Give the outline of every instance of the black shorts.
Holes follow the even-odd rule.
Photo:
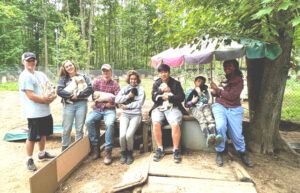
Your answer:
[[[49,116],[37,118],[28,118],[28,130],[29,128],[28,136],[28,140],[31,141],[40,141],[42,135],[43,136],[47,136],[53,134],[53,120],[52,115],[49,115]]]

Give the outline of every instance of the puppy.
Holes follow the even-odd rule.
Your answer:
[[[134,101],[134,97],[138,96],[138,92],[137,88],[132,88],[128,90],[125,94],[127,95],[131,92],[133,95],[133,97],[131,97],[128,99],[123,103],[121,104],[126,105],[127,105]]]
[[[165,100],[162,105],[157,108],[161,111],[164,111],[168,109],[172,109],[173,105],[173,104],[168,101],[170,100]],[[173,96],[173,93],[169,92],[164,92],[162,95],[158,95],[156,98],[157,101],[160,97],[161,98],[166,95],[169,96]],[[159,90],[161,90],[161,91],[165,89],[165,88],[169,86],[165,83],[163,83],[159,86]]]
[[[49,81],[45,82],[45,83],[40,85],[42,90],[42,96],[48,97],[51,96],[56,96],[56,88],[53,83],[52,83]]]

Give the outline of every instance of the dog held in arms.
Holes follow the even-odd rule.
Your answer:
[[[172,109],[173,105],[169,100],[165,100],[162,105],[157,108],[161,111],[164,111],[170,109]],[[169,92],[165,92],[162,94],[157,96],[156,99],[157,101],[160,97],[161,98],[166,95],[170,97],[171,96],[173,96],[173,93]],[[163,84],[160,84],[159,88],[160,90],[164,90],[164,89],[169,86],[165,83],[161,83]]]

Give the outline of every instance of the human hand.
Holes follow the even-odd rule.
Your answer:
[[[77,99],[77,95],[75,93],[71,98],[72,100],[76,100]]]
[[[196,97],[192,97],[194,98],[190,101],[194,104],[197,103],[199,99],[199,97],[197,96]]]
[[[115,105],[110,103],[103,103],[105,104],[105,108],[111,108],[115,107]]]
[[[128,98],[133,98],[135,95],[131,92],[130,92],[127,94]]]
[[[166,92],[171,92],[170,86],[169,88],[168,86],[166,87],[161,91]]]
[[[169,95],[165,94],[162,96],[162,98],[164,101],[169,99]]]
[[[120,108],[124,110],[128,109],[127,105],[122,104],[121,103]]]
[[[49,104],[54,101],[54,99],[58,96],[56,95],[51,95],[43,97],[43,100],[45,104]]]
[[[213,82],[211,82],[210,87],[211,85],[211,89],[216,90],[218,89],[218,86]]]

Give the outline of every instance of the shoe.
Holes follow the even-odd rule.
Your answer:
[[[45,152],[44,155],[41,156],[39,153],[38,156],[39,161],[42,161],[51,159],[55,158],[55,156],[50,154],[51,153]]]
[[[104,164],[107,165],[111,164],[112,162],[112,149],[106,149],[105,151]]]
[[[216,164],[220,167],[222,167],[224,163],[223,156],[223,152],[217,152],[216,159]]]
[[[100,158],[100,148],[98,146],[94,146],[92,147],[91,158],[92,160],[96,160]]]
[[[155,154],[153,158],[153,161],[157,161],[156,162],[160,161],[160,159],[164,157],[165,154],[164,151],[159,148],[157,148]]]
[[[209,148],[209,146],[213,146],[214,145],[216,141],[216,137],[215,134],[209,134],[207,138],[206,144]]]
[[[182,158],[181,159],[181,154],[179,150],[177,148],[173,153],[174,162],[176,163],[180,163]]]
[[[35,165],[33,160],[31,157],[29,160],[28,158],[27,164],[26,162],[27,168],[29,171],[36,171],[37,169],[36,165]]]
[[[134,160],[133,157],[133,152],[132,151],[128,151],[126,164],[128,165],[132,164]]]
[[[240,153],[241,162],[242,160],[243,164],[247,166],[248,167],[253,167],[254,165],[249,159],[246,154],[245,152],[240,152],[239,155]]]
[[[215,146],[218,146],[223,140],[223,139],[222,135],[218,134],[217,136],[216,134],[215,141]]]
[[[127,152],[125,151],[121,151],[121,156],[120,160],[121,164],[125,164],[127,160]]]

